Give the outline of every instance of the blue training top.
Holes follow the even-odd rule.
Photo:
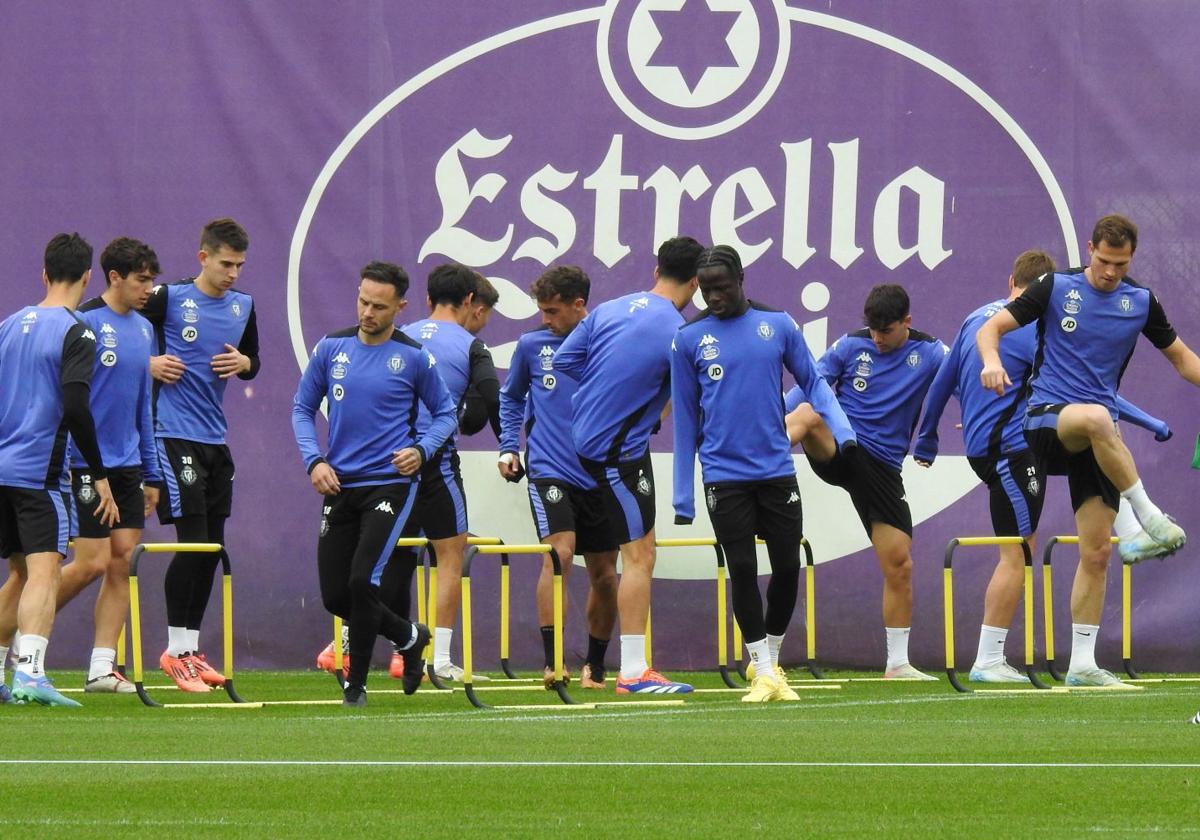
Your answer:
[[[684,319],[671,301],[650,292],[637,292],[603,303],[585,317],[560,346],[553,359],[554,369],[580,382],[573,403],[572,431],[575,448],[581,457],[610,464],[640,458],[648,449],[650,436],[669,397],[670,346],[676,330]]]
[[[318,342],[298,386],[292,409],[292,426],[305,466],[310,473],[319,461],[327,461],[337,474],[342,487],[416,481],[419,475],[401,476],[391,464],[394,451],[416,446],[427,462],[452,434],[456,425],[455,407],[429,353],[400,330],[394,330],[389,340],[373,346],[359,341],[357,326],[328,334]],[[322,456],[317,439],[315,414],[324,399],[328,400],[329,431],[327,452]],[[422,434],[417,431],[418,406],[423,406],[430,412],[431,424]]]
[[[579,386],[575,381],[554,371],[553,361],[556,351],[565,339],[544,327],[524,334],[517,341],[505,383],[500,392],[501,434],[499,444],[499,452],[519,453],[521,428],[524,424],[527,444],[526,462],[529,479],[556,479],[583,489],[593,489],[596,483],[581,466],[572,437],[572,400]]]
[[[839,445],[856,438],[829,385],[821,378],[798,325],[788,314],[750,301],[747,311],[731,318],[718,318],[706,310],[678,330],[673,345],[671,373],[672,412],[674,420],[674,506],[677,517],[688,520],[694,519],[694,466],[698,449],[704,483],[763,481],[795,474],[785,423],[781,386],[785,370],[790,372],[832,431]]]
[[[93,416],[102,459],[107,469],[141,467],[143,481],[162,482],[162,476],[156,452],[152,412],[152,382],[149,369],[149,360],[154,348],[153,328],[147,320],[135,311],[121,315],[109,307],[101,296],[82,304],[77,314],[97,337],[89,404]],[[82,454],[72,438],[70,458],[72,465],[84,465]]]

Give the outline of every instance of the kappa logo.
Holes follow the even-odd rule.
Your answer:
[[[789,496],[786,503],[789,504],[797,503],[800,501],[800,497],[796,491],[792,491]]]
[[[433,368],[436,364],[436,359],[432,354],[427,352],[428,360],[428,367]]]
[[[543,345],[538,354],[542,371],[548,371],[553,369],[553,364],[554,348],[548,345]]]
[[[1077,289],[1070,289],[1065,296],[1065,301],[1063,305],[1063,310],[1069,315],[1077,315],[1081,310],[1081,303],[1082,297]]]
[[[702,338],[699,343],[701,350],[700,354],[703,360],[710,361],[716,358],[720,355],[720,349],[718,346],[718,339],[709,334],[705,334]]]
[[[871,363],[873,362],[872,356],[867,352],[862,352],[856,357],[856,361],[860,362]]]
[[[631,301],[629,308],[629,314],[641,310],[645,310],[648,306],[648,297],[642,296]]]
[[[95,341],[96,337],[94,333],[89,329],[85,329],[82,335],[83,338],[88,340]]]
[[[710,334],[705,334],[700,341],[699,344],[701,347],[719,343],[719,339],[718,339]]]
[[[108,322],[104,322],[100,329],[101,334],[115,333],[115,329]]]
[[[1071,300],[1081,301],[1082,297],[1077,289],[1072,289],[1067,292],[1066,297]]]
[[[333,360],[335,363],[342,364],[348,364],[352,361],[349,356],[346,352],[342,351],[335,356]]]
[[[104,346],[110,348],[116,348],[118,341],[115,329],[109,323],[104,322],[99,331],[101,337],[99,342]]]
[[[390,515],[394,515],[394,511],[388,500],[382,500],[372,509],[376,511],[384,512]]]
[[[189,298],[181,302],[180,306],[182,310],[182,317],[185,322],[191,324],[198,322],[200,316],[198,304],[193,300]]]

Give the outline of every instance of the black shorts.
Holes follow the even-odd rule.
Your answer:
[[[1043,507],[1046,483],[1045,476],[1033,453],[1028,448],[1003,455],[998,458],[988,457],[968,457],[971,467],[989,489],[991,518],[995,535],[1028,537],[1036,532]]]
[[[829,462],[819,463],[809,457],[809,462],[815,474],[827,483],[846,489],[869,537],[873,523],[877,522],[898,528],[911,538],[913,531],[910,509],[905,497],[905,490],[900,470],[873,456],[860,445],[840,452]]]
[[[368,577],[377,587],[396,544],[415,507],[414,482],[397,483],[343,488],[336,496],[323,498],[318,544],[318,558],[323,594],[327,594],[330,580],[346,581],[354,571]]]
[[[651,456],[648,448],[643,455],[633,460],[613,463],[599,462],[580,457],[580,462],[597,484],[597,491],[601,499],[605,515],[609,521],[613,537],[621,544],[632,542],[644,536],[655,527],[655,498]]]
[[[545,540],[549,535],[562,532],[575,532],[576,554],[600,553],[617,550],[619,544],[609,525],[601,496],[596,489],[587,490],[558,479],[538,479],[529,481],[530,504],[539,540]]]
[[[26,555],[53,552],[66,556],[69,541],[75,530],[75,511],[70,492],[58,490],[37,490],[0,486],[0,559],[19,553]]]
[[[156,443],[160,466],[165,482],[164,490],[160,496],[157,512],[160,523],[168,524],[181,517],[200,516],[211,518],[229,518],[232,507],[234,465],[228,446],[221,444],[208,444],[173,438],[158,438]]]
[[[111,528],[103,524],[94,514],[98,501],[92,482],[92,474],[88,471],[72,470],[72,491],[76,501],[78,525],[77,536],[88,539],[107,539],[113,530],[124,529],[142,529],[144,525],[144,496],[141,467],[109,469],[107,474],[110,488],[119,511],[120,521]]]
[[[796,477],[792,476],[762,481],[715,483],[705,485],[705,500],[716,539],[722,544],[759,537],[768,542],[787,540],[799,544],[803,531],[802,508]]]
[[[466,533],[468,529],[467,510],[458,452],[453,450],[449,455],[441,449],[433,458],[422,466],[420,482],[415,503],[414,514],[405,532],[405,536],[423,535],[430,540],[445,539]]]
[[[1098,497],[1115,512],[1119,508],[1120,492],[1102,471],[1090,447],[1078,453],[1068,452],[1058,437],[1057,426],[1059,413],[1065,408],[1065,403],[1030,407],[1024,425],[1026,440],[1043,473],[1047,475],[1067,475],[1073,511],[1076,511],[1090,498]]]

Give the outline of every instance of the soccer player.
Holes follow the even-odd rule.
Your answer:
[[[1088,245],[1089,265],[1082,270],[1044,275],[980,327],[976,339],[982,361],[981,384],[1001,396],[1012,383],[998,351],[1001,336],[1029,323],[1038,322],[1038,356],[1032,376],[1024,429],[1031,448],[1047,474],[1067,474],[1079,540],[1080,561],[1072,588],[1073,646],[1067,681],[1069,685],[1123,685],[1113,674],[1097,666],[1094,654],[1111,550],[1110,537],[1120,497],[1129,500],[1135,519],[1153,540],[1170,552],[1185,544],[1185,532],[1150,500],[1116,426],[1116,388],[1141,332],[1161,351],[1185,380],[1200,386],[1200,360],[1177,335],[1154,294],[1126,277],[1137,245],[1137,226],[1120,215],[1108,215],[1096,222]],[[1133,537],[1131,522],[1117,528],[1122,541]]]
[[[912,329],[908,295],[900,285],[878,284],[868,294],[864,308],[866,328],[840,337],[818,362],[818,370],[832,387],[857,436],[857,446],[840,452],[828,425],[814,412],[800,388],[787,394],[789,439],[801,442],[814,472],[824,481],[847,490],[872,543],[884,577],[883,614],[887,644],[886,678],[935,680],[910,665],[908,650],[912,611],[912,521],[900,472],[926,393],[947,352],[945,345],[931,335]]]
[[[801,564],[802,506],[785,426],[783,398],[763,400],[763,394],[780,394],[784,371],[790,372],[833,434],[839,450],[854,444],[854,432],[828,384],[821,378],[798,325],[789,315],[746,299],[740,254],[727,245],[702,251],[697,266],[698,287],[708,308],[677,331],[672,347],[671,390],[674,425],[674,505],[677,524],[690,524],[694,518],[694,464],[698,450],[709,514],[716,538],[724,550],[732,587],[734,615],[743,633],[755,675],[743,702],[799,701],[778,666],[778,654],[797,600]],[[757,578],[756,534],[766,542],[771,568],[764,611]]]
[[[704,247],[690,237],[675,237],[664,242],[658,249],[654,288],[647,292],[636,292],[601,304],[579,323],[554,354],[553,370],[580,383],[573,401],[572,436],[581,463],[596,483],[620,548],[623,566],[618,588],[618,608],[621,626],[621,663],[616,693],[690,693],[692,686],[670,680],[650,668],[645,656],[645,628],[650,606],[651,582],[655,559],[655,501],[649,437],[659,423],[669,397],[670,347],[676,330],[683,321],[682,312],[696,290],[696,260]]]
[[[227,383],[233,377],[252,380],[260,370],[258,331],[252,297],[233,288],[244,266],[249,240],[245,230],[231,218],[218,218],[203,226],[198,256],[201,270],[194,279],[157,286],[141,312],[154,325],[161,354],[151,358],[151,373],[158,382],[155,409],[157,448],[166,488],[157,505],[160,523],[175,525],[178,542],[225,544],[225,524],[232,507],[234,464],[226,440],[227,423],[222,403]],[[177,552],[168,567],[164,586],[167,608],[168,646],[160,658],[160,667],[183,691],[202,692],[226,682],[200,651],[199,633],[219,558],[215,553]]]
[[[1015,261],[1008,282],[1008,297],[978,308],[966,319],[927,395],[924,413],[914,450],[914,459],[923,466],[930,466],[938,454],[938,422],[952,393],[960,401],[967,457],[973,469],[988,488],[993,529],[997,536],[1024,536],[1032,552],[1045,493],[1046,477],[1028,446],[1023,430],[1027,392],[1024,386],[1037,352],[1037,329],[1032,323],[1005,335],[999,346],[1004,368],[1022,387],[1010,389],[1001,397],[983,387],[980,381],[981,361],[976,346],[976,334],[985,321],[1017,297],[1039,276],[1056,271],[1053,260],[1044,251],[1024,251]],[[970,672],[971,682],[1028,682],[1028,678],[1005,662],[1004,647],[1009,625],[1022,596],[1025,557],[1020,545],[999,546],[1000,558],[985,593],[984,614],[976,659]],[[1132,562],[1164,551],[1138,527],[1136,540],[1121,542],[1122,556]],[[1161,440],[1170,436],[1169,428],[1117,397],[1121,417],[1153,429]]]
[[[156,253],[141,241],[122,237],[109,242],[99,258],[108,288],[102,294],[79,307],[79,317],[98,338],[90,398],[101,454],[120,514],[120,522],[111,528],[93,515],[95,477],[87,468],[83,454],[73,440],[71,445],[72,489],[78,504],[78,531],[73,560],[63,568],[57,601],[59,610],[99,576],[102,580],[94,611],[95,627],[94,645],[84,689],[88,692],[134,693],[134,686],[114,669],[116,645],[129,608],[129,568],[132,551],[140,541],[145,518],[157,505],[162,479],[157,459],[151,405],[152,399],[149,360],[154,348],[153,327],[136,311],[145,305],[160,269]]]
[[[74,524],[66,457],[68,432],[74,438],[90,471],[95,497],[89,513],[108,527],[118,523],[119,515],[102,459],[89,402],[89,389],[96,352],[95,335],[75,314],[90,276],[93,248],[77,234],[62,234],[53,237],[45,248],[43,278],[47,293],[39,304],[22,308],[0,324],[0,431],[0,557],[9,559],[10,579],[0,592],[0,664],[7,658],[9,643],[18,627],[21,634],[12,688],[0,689],[0,702],[29,702],[57,706],[80,706],[55,689],[43,668],[54,615],[61,565]]]
[[[575,553],[583,554],[590,584],[586,610],[589,637],[587,658],[579,678],[582,688],[603,689],[606,683],[605,656],[617,614],[616,540],[611,532],[595,482],[581,465],[571,437],[572,399],[578,388],[576,381],[553,372],[553,360],[556,350],[586,316],[591,280],[578,266],[554,266],[543,273],[530,288],[542,315],[543,326],[519,337],[501,395],[501,431],[498,470],[503,478],[516,483],[524,472],[519,459],[521,428],[526,430],[528,485],[531,509],[539,540],[553,546],[561,562],[565,608],[566,586]],[[545,659],[544,682],[549,688],[554,678],[553,567],[549,558],[545,558],[535,592]]]
[[[456,421],[454,404],[435,368],[434,358],[394,325],[395,316],[405,307],[409,278],[398,265],[376,261],[362,269],[357,302],[358,326],[329,334],[319,341],[300,381],[292,411],[293,430],[313,486],[324,497],[318,549],[318,568],[322,598],[328,611],[345,619],[349,627],[350,665],[344,689],[344,706],[366,706],[366,683],[373,645],[380,632],[400,648],[404,662],[403,689],[409,695],[419,688],[424,666],[422,655],[430,637],[429,629],[393,612],[380,598],[380,578],[414,506],[421,468],[452,434]],[[329,416],[328,448],[323,456],[317,441],[315,415],[323,400],[327,400]],[[424,431],[418,431],[416,420],[419,405],[429,413]]]

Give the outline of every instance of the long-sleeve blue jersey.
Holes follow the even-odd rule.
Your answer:
[[[438,372],[446,386],[455,409],[459,411],[470,380],[475,355],[481,351],[487,353],[486,346],[470,332],[455,322],[430,319],[425,319],[405,325],[400,329],[407,335],[421,344],[436,360]],[[422,407],[418,416],[417,426],[418,432],[424,432],[432,422],[432,416]],[[447,443],[447,449],[455,447],[453,433]]]
[[[162,476],[156,453],[152,411],[152,382],[149,370],[149,360],[154,348],[153,329],[149,322],[134,310],[122,315],[110,308],[101,296],[84,303],[77,311],[78,316],[98,338],[92,376],[89,405],[94,419],[99,447],[106,468],[140,468],[145,482],[161,482]],[[71,465],[84,466],[83,456],[72,438]]]
[[[55,489],[69,486],[67,471],[67,446],[68,432],[64,419],[63,389],[70,383],[90,383],[96,348],[95,335],[67,308],[28,306],[8,317],[0,326],[0,428],[0,485],[29,489]]]
[[[675,332],[684,319],[672,302],[651,292],[638,292],[603,303],[582,320],[554,354],[554,369],[580,382],[573,403],[572,433],[577,453],[592,461],[611,463],[636,459],[648,450],[649,438],[669,397],[670,346]]]
[[[1037,322],[1038,354],[1031,381],[1030,407],[1057,404],[1103,404],[1115,420],[1119,416],[1115,395],[1122,375],[1136,345],[1138,333],[1144,334],[1158,349],[1165,349],[1178,338],[1154,294],[1125,277],[1111,293],[1093,288],[1080,268],[1067,273],[1046,274],[1028,286],[1021,296],[1006,306],[1019,325]]]
[[[1013,384],[1002,397],[984,388],[981,381],[982,361],[975,343],[979,327],[1006,305],[1007,300],[998,300],[981,307],[970,314],[960,330],[926,397],[925,411],[918,433],[913,455],[919,460],[932,463],[939,451],[938,423],[951,395],[960,401],[966,455],[973,457],[994,457],[1028,448],[1023,428],[1028,394],[1027,378],[1034,363],[1038,344],[1036,326],[1031,323],[1005,334],[1000,343],[1001,361]],[[1160,440],[1171,434],[1165,423],[1117,396],[1117,407],[1121,418],[1153,431]]]
[[[742,315],[721,319],[705,311],[677,331],[672,348],[671,375],[672,414],[674,419],[674,508],[678,518],[694,519],[694,466],[698,449],[704,483],[763,481],[795,474],[785,424],[781,386],[785,370],[790,372],[817,412],[825,419],[839,445],[855,439],[854,432],[828,384],[820,376],[797,323],[786,313],[752,302]]]
[[[518,340],[504,385],[500,392],[501,434],[499,444],[499,452],[519,453],[521,428],[524,424],[527,443],[527,468],[530,479],[557,479],[584,489],[595,488],[595,482],[581,466],[572,437],[572,399],[578,388],[576,381],[553,371],[553,358],[564,339],[544,327],[524,334]]]
[[[858,444],[875,457],[899,469],[908,450],[925,395],[949,350],[941,341],[920,331],[910,330],[908,340],[895,351],[880,353],[870,337],[868,329],[842,336],[817,362],[818,371],[832,387],[855,432]],[[785,396],[786,409],[791,412],[805,396],[794,389]]]
[[[251,368],[237,377],[248,381],[256,376],[260,366],[256,319],[251,296],[232,289],[220,297],[211,297],[197,288],[193,279],[176,283],[157,286],[141,312],[156,328],[160,352],[180,358],[187,369],[177,382],[159,384],[155,404],[156,436],[212,444],[223,444],[228,426],[222,404],[227,381],[211,369],[213,355],[225,353],[227,343],[251,359]]]
[[[319,341],[302,377],[293,403],[292,426],[305,466],[310,471],[319,460],[326,460],[338,475],[342,487],[413,481],[417,476],[401,476],[391,464],[394,451],[416,446],[427,461],[448,439],[456,427],[455,405],[435,367],[434,357],[398,329],[393,331],[390,340],[374,345],[361,343],[355,327],[329,334]],[[314,419],[323,398],[328,400],[329,431],[326,455],[321,454]],[[424,433],[416,432],[419,404],[429,410],[432,423]]]

